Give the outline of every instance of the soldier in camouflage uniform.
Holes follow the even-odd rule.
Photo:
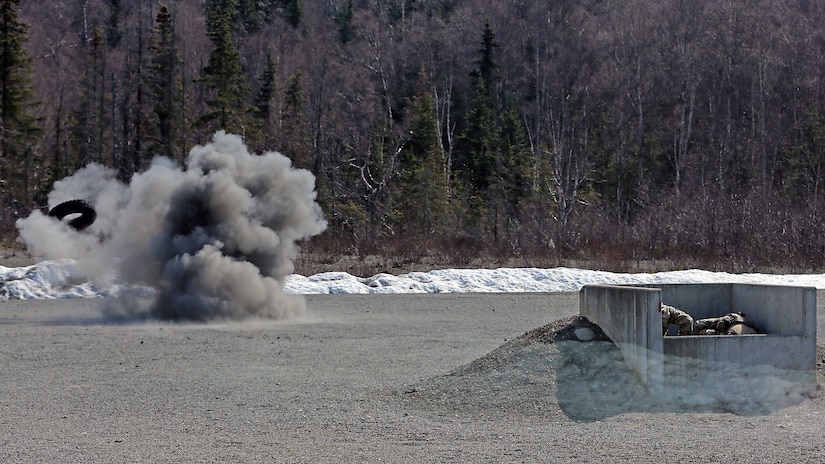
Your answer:
[[[693,333],[697,335],[727,335],[750,334],[760,333],[754,322],[746,318],[744,313],[740,312],[733,312],[721,317],[701,319],[694,322],[694,328]]]
[[[679,328],[678,335],[691,335],[693,331],[694,322],[692,317],[687,313],[669,305],[660,304],[660,312],[662,316],[662,323],[663,337],[667,332],[669,324],[676,324]]]

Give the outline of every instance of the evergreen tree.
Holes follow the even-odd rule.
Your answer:
[[[263,70],[259,79],[260,87],[255,99],[255,113],[265,130],[267,130],[272,121],[273,115],[272,101],[276,94],[276,69],[274,60],[271,49],[268,49]]]
[[[283,0],[236,0],[238,12],[237,15],[247,34],[253,34],[261,30],[261,24],[268,23],[272,20],[272,16],[279,4]]]
[[[280,145],[285,154],[292,159],[295,166],[309,169],[313,168],[309,153],[305,117],[305,112],[307,101],[303,88],[303,77],[300,71],[290,77],[284,93],[284,106],[280,137]]]
[[[481,47],[479,51],[480,56],[475,63],[477,67],[471,74],[472,79],[480,82],[481,87],[486,90],[488,98],[492,98],[498,78],[497,72],[498,66],[494,59],[494,50],[499,46],[495,41],[495,35],[488,21],[485,21],[482,34]]]
[[[107,24],[106,36],[109,46],[116,47],[119,45],[123,35],[120,28],[123,11],[122,0],[109,0],[110,6],[110,13]]]
[[[301,0],[281,0],[282,5],[284,9],[287,22],[292,26],[297,28],[303,20],[303,8]]]
[[[213,44],[208,63],[204,70],[202,81],[212,97],[206,101],[209,111],[200,118],[201,125],[210,131],[224,130],[254,139],[256,134],[253,121],[248,116],[249,111],[248,102],[251,92],[240,64],[240,54],[237,49],[235,41],[232,36],[232,12],[228,7],[219,5],[210,10],[207,19],[208,35]]]
[[[461,145],[457,154],[456,169],[476,195],[485,193],[493,179],[496,168],[496,152],[499,138],[493,98],[493,91],[497,83],[495,71],[497,67],[493,59],[493,50],[497,45],[494,40],[494,35],[488,23],[484,25],[480,57],[476,62],[477,68],[471,73],[473,92],[466,127],[461,136]]]
[[[154,126],[152,131],[154,141],[152,150],[173,159],[181,159],[183,155],[183,149],[181,145],[181,133],[185,130],[183,92],[181,74],[181,66],[174,29],[174,21],[169,8],[165,5],[161,5],[153,32],[153,44],[151,48],[153,54],[149,77],[149,86],[152,103],[152,111],[155,117],[152,122]]]
[[[345,44],[351,41],[355,37],[355,32],[353,22],[354,11],[353,0],[346,0],[345,4],[340,10],[335,18],[338,29],[340,43]]]
[[[280,8],[283,12],[287,20],[292,26],[297,27],[303,19],[303,10],[300,1],[292,0],[207,0],[206,5],[207,17],[217,10],[222,9],[230,13],[233,25],[240,24],[244,33],[251,34],[259,32],[263,24],[270,24],[275,13]]]
[[[500,166],[499,151],[500,130],[496,115],[495,92],[498,81],[496,71],[498,67],[493,57],[496,46],[495,36],[488,22],[484,23],[479,58],[475,61],[476,67],[470,74],[472,85],[472,93],[465,127],[459,138],[455,155],[455,171],[463,191],[463,200],[466,204],[464,220],[466,229],[474,235],[483,237],[491,228],[496,234],[499,220],[496,199],[504,196],[501,190],[502,184],[496,180]],[[495,215],[491,218],[487,217],[490,210],[490,200],[494,200],[492,204]],[[496,189],[489,190],[494,185]]]
[[[488,96],[486,88],[478,78],[475,82],[472,104],[467,120],[467,126],[461,136],[461,147],[457,153],[456,168],[460,175],[473,190],[475,194],[483,194],[492,182],[496,167],[496,151],[498,144],[498,130],[492,105]]]
[[[211,34],[216,32],[215,27],[220,25],[216,20],[217,16],[225,15],[231,31],[240,15],[245,11],[246,0],[205,0],[205,11],[207,31],[207,35],[211,38]]]
[[[258,151],[276,149],[282,149],[278,146],[277,109],[276,105],[278,97],[276,79],[276,67],[271,48],[268,48],[263,69],[258,77],[258,90],[255,95],[252,111],[252,115],[259,135],[257,142],[252,144],[251,148]]]
[[[440,235],[447,231],[448,217],[448,191],[445,160],[441,154],[434,103],[432,97],[427,93],[421,93],[412,103],[414,118],[410,136],[403,148],[401,166],[399,195],[396,201],[403,229],[427,236]]]
[[[526,134],[516,106],[511,104],[503,114],[501,120],[501,126],[498,169],[500,178],[504,186],[503,190],[508,210],[508,216],[515,217],[522,202],[532,196],[532,157]]]
[[[785,161],[784,186],[785,194],[793,200],[809,202],[813,204],[820,203],[825,192],[825,120],[813,104],[801,117],[796,129],[796,144],[792,147]]]
[[[20,21],[17,16],[20,0],[1,0],[0,5],[0,64],[0,142],[0,178],[7,182],[6,189],[19,201],[28,204],[31,199],[31,180],[40,177],[41,173],[34,171],[36,165],[32,161],[35,143],[40,132],[36,118],[30,112],[37,104],[32,90],[31,73],[31,61],[22,45],[28,40],[28,26]]]
[[[238,16],[244,28],[247,33],[254,33],[260,31],[261,21],[261,13],[260,9],[262,5],[258,0],[238,0],[237,4]]]

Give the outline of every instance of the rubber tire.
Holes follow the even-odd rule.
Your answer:
[[[73,219],[68,222],[69,226],[77,230],[83,230],[95,222],[97,214],[92,205],[88,201],[81,199],[75,199],[60,203],[50,210],[48,216],[61,220],[65,217],[71,214],[81,214],[80,216]]]

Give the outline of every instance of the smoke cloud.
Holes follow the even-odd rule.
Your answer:
[[[278,153],[250,154],[239,136],[218,132],[210,143],[192,149],[183,170],[168,158],[156,158],[148,170],[134,175],[128,185],[118,181],[111,169],[93,164],[56,183],[49,197],[49,207],[73,198],[86,198],[97,210],[97,221],[81,232],[38,211],[17,222],[21,238],[35,257],[42,259],[72,258],[78,260],[78,267],[87,277],[101,282],[153,287],[156,291],[150,305],[126,295],[106,301],[106,312],[111,316],[130,317],[143,316],[174,320],[240,319],[254,317],[282,319],[299,314],[305,309],[302,297],[283,294],[285,277],[293,272],[293,261],[299,250],[296,242],[320,233],[327,227],[316,199],[314,176],[309,171],[293,168],[289,159]]]

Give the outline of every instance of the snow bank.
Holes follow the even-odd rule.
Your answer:
[[[396,276],[383,273],[368,277],[359,277],[343,272],[326,272],[306,277],[295,273],[286,277],[285,292],[291,294],[359,294],[382,293],[451,293],[564,292],[577,292],[583,285],[597,284],[712,283],[756,283],[768,285],[810,286],[825,290],[825,274],[794,275],[752,274],[735,274],[697,270],[690,270],[649,273],[617,273],[569,268],[540,269],[536,268],[502,268],[498,269],[445,269],[426,272],[413,272]],[[102,284],[85,279],[78,269],[74,260],[44,261],[30,266],[11,268],[0,266],[0,297],[19,299],[46,299],[111,296],[120,294],[126,288],[119,284]],[[148,296],[152,295],[152,289],[136,289]]]

